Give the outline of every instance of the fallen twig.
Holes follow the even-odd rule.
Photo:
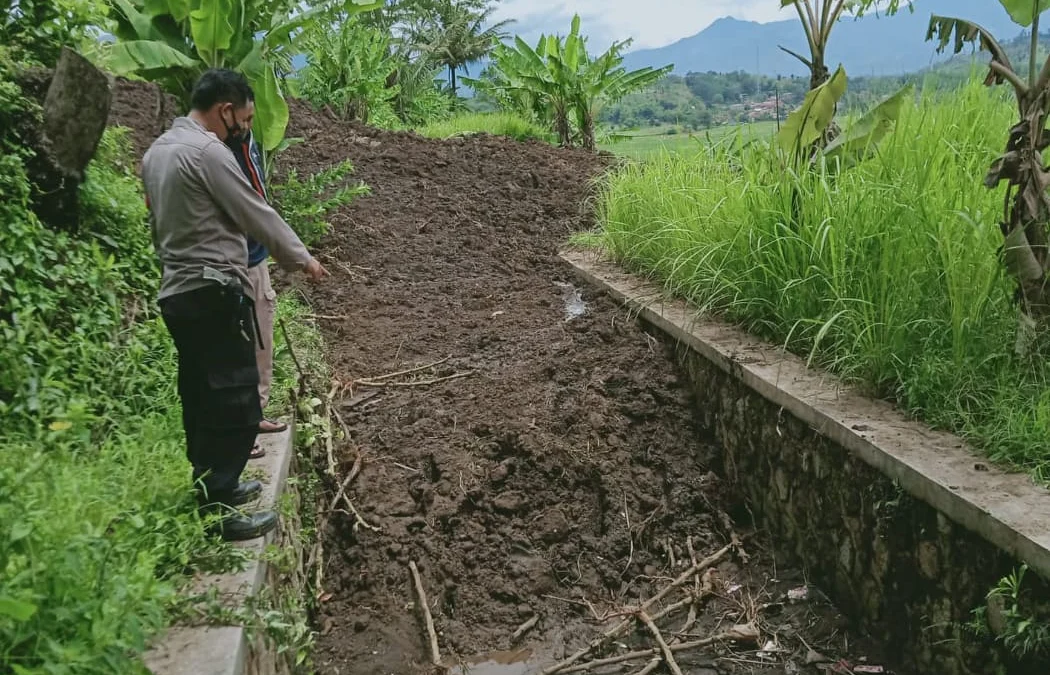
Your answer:
[[[463,372],[443,377],[417,381],[403,382],[379,382],[372,380],[357,380],[356,384],[367,387],[373,387],[377,388],[384,387],[406,387],[429,386],[443,382],[471,376],[475,374],[474,370]]]
[[[534,627],[538,622],[539,616],[538,614],[531,617],[531,618],[519,626],[511,636],[511,641],[515,642],[518,640]]]
[[[442,364],[450,360],[451,356],[437,361],[421,366],[386,374],[363,379],[358,381],[368,381],[373,382],[390,379],[401,376],[411,374],[432,368]]]
[[[346,315],[329,315],[311,314],[307,314],[306,317],[311,319],[320,320],[348,320],[353,317]]]
[[[381,528],[368,523],[361,515],[356,508],[348,496],[344,494],[343,499],[344,503],[349,507],[351,513],[355,518],[355,530],[358,525],[363,526],[368,529],[375,532],[380,532]]]
[[[424,589],[422,583],[415,561],[410,561],[409,565],[414,581],[415,586],[423,614],[431,652],[432,663],[440,667],[441,659],[436,632]]]
[[[631,526],[629,509],[627,499],[626,490],[623,494],[624,502],[624,511],[628,532],[630,547],[629,558],[621,575],[621,580],[628,571],[633,562],[634,548],[634,538]]]
[[[584,671],[603,666],[615,664],[661,654],[660,648],[652,648],[652,649],[630,652],[616,656],[595,660],[566,668],[560,671],[567,674]],[[704,639],[667,646],[670,652],[675,653],[705,647],[720,641],[736,640],[736,636],[731,633],[721,633]]]
[[[732,546],[727,545],[714,554],[692,566],[676,579],[671,584],[642,604],[637,611],[646,611],[652,606],[664,598],[667,594],[687,581],[694,575],[718,562],[731,550]],[[552,675],[559,672],[575,672],[565,670],[595,648],[601,645],[604,641],[617,635],[630,626],[632,620],[628,619],[621,622],[566,659],[542,671],[543,675]],[[659,616],[664,615],[668,610],[664,610]]]
[[[639,620],[644,623],[651,633],[659,648],[663,655],[663,659],[673,675],[683,675],[668,645],[651,617],[644,611],[639,611],[638,616]]]

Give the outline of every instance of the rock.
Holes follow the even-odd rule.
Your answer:
[[[109,78],[82,56],[64,47],[41,103],[43,110],[43,126],[38,129],[30,129],[25,142],[36,154],[25,164],[34,187],[33,208],[40,219],[54,229],[76,231],[78,224],[78,206],[79,186],[83,182],[86,168],[96,151],[106,126],[111,98]],[[40,94],[24,86],[27,95]]]
[[[106,126],[111,97],[108,77],[84,57],[67,48],[63,48],[44,102],[44,130],[52,145],[50,156],[56,167],[72,176],[82,179],[83,173],[96,151]]]
[[[499,512],[513,514],[523,510],[528,506],[528,501],[524,494],[516,491],[507,491],[496,496],[492,503],[493,508]]]

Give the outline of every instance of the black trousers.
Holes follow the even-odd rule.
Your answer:
[[[160,303],[163,318],[178,351],[178,385],[189,461],[192,465],[194,484],[204,488],[204,502],[228,503],[231,492],[237,486],[254,444],[262,414],[258,392],[259,377],[256,361],[257,338],[251,300],[241,292],[229,290],[216,284],[165,298]]]

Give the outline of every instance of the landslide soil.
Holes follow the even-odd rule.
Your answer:
[[[608,169],[612,158],[483,136],[441,141],[345,124],[293,101],[289,135],[306,139],[280,156],[279,165],[304,176],[349,158],[372,192],[332,216],[333,229],[316,251],[333,275],[322,287],[310,287],[276,273],[276,285],[302,287],[319,318],[333,375],[347,386],[335,401],[353,436],[337,446],[337,474],[328,487],[342,480],[360,455],[363,469],[347,493],[364,518],[381,531],[355,526],[351,515],[336,512],[324,534],[324,570],[314,665],[324,675],[399,675],[432,670],[408,563],[417,562],[447,663],[520,647],[532,650],[529,664],[471,668],[478,675],[529,673],[587,643],[604,628],[594,617],[635,605],[662,589],[689,563],[688,537],[701,558],[723,547],[736,531],[750,557],[727,556],[713,577],[715,595],[704,602],[692,633],[701,637],[747,622],[761,629],[760,643],[727,645],[677,656],[684,671],[696,675],[818,673],[814,653],[854,664],[880,664],[880,650],[855,634],[816,588],[801,602],[787,596],[805,585],[802,573],[776,563],[763,533],[751,530],[746,509],[719,477],[719,447],[694,421],[688,389],[673,363],[672,351],[605,296],[580,287],[556,253],[573,234],[592,226],[592,181]],[[129,127],[138,157],[173,118],[176,105],[150,85],[118,79],[109,121]],[[370,388],[352,382],[441,361],[437,366],[387,380],[402,383],[471,374],[430,385]],[[535,615],[540,621],[516,644],[510,640],[516,628]],[[646,634],[637,631],[622,640],[633,648],[652,646]],[[586,312],[572,318],[567,310],[583,301]],[[770,640],[784,651],[758,654]],[[684,611],[660,626],[681,625]]]
[[[716,649],[679,658],[694,673],[784,673],[786,659],[806,669],[807,644],[833,658],[878,660],[878,651],[861,640],[847,638],[845,622],[815,589],[803,603],[785,602],[786,592],[803,584],[799,572],[776,567],[762,537],[729,519],[746,513],[718,476],[718,447],[694,421],[687,385],[677,372],[670,349],[604,296],[580,287],[556,253],[573,234],[591,227],[593,183],[609,166],[612,158],[484,136],[439,141],[347,124],[296,103],[288,135],[305,138],[281,159],[303,176],[349,158],[372,193],[337,212],[318,254],[333,275],[323,286],[305,289],[326,340],[333,376],[347,386],[336,402],[353,438],[342,446],[337,475],[344,476],[360,453],[365,466],[349,491],[354,505],[379,532],[357,527],[349,514],[337,514],[324,534],[326,551],[316,666],[321,673],[352,675],[424,672],[429,658],[408,564],[417,561],[447,662],[525,645],[547,662],[588,643],[599,631],[593,616],[637,603],[659,591],[688,564],[687,538],[702,557],[724,546],[737,528],[751,561],[733,555],[717,568],[716,592],[692,631],[701,636],[750,621],[762,628],[761,644]],[[439,361],[440,365],[386,381],[408,383],[470,373],[430,385],[370,387],[353,382]],[[510,641],[516,628],[536,614],[540,622],[517,646]],[[787,651],[767,658],[754,653],[770,639]],[[583,300],[587,311],[576,317],[566,310]],[[499,668],[475,672],[525,672]]]

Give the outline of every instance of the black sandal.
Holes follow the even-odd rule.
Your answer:
[[[288,429],[288,425],[285,423],[265,418],[260,421],[259,433],[262,434],[279,433]],[[274,428],[267,429],[263,428],[263,424],[273,425]]]

